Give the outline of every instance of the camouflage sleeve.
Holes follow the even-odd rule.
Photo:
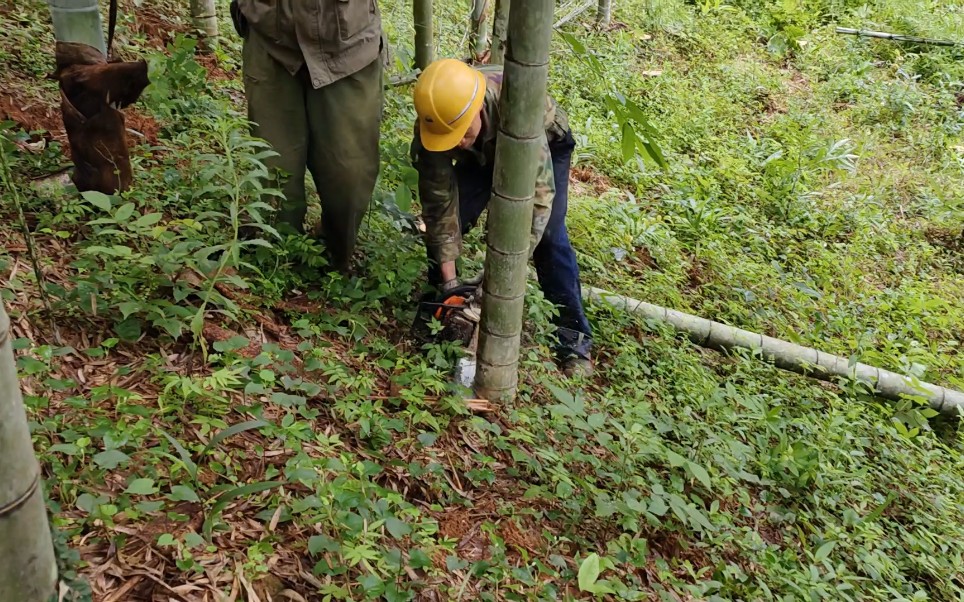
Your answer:
[[[534,197],[532,222],[530,240],[530,258],[541,239],[550,217],[555,191],[555,184],[552,160],[547,138],[543,136],[543,145],[540,151],[540,165],[537,172]]]
[[[418,173],[418,189],[423,218],[426,228],[426,245],[431,256],[440,264],[457,259],[461,252],[461,232],[458,208],[459,204],[458,189],[451,158],[447,154],[430,152],[422,148],[417,133],[411,149],[413,163]]]

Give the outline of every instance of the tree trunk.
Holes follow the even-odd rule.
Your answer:
[[[433,0],[414,0],[415,57],[415,65],[417,69],[424,70],[434,59],[433,7]]]
[[[219,33],[215,0],[191,0],[191,15],[194,27],[197,31],[201,41],[201,48],[205,50],[212,50],[217,46],[218,42]]]
[[[489,0],[473,0],[473,5],[471,17],[470,28],[471,33],[470,38],[471,55],[474,61],[485,61],[488,50],[488,39],[487,24]]]
[[[94,47],[106,57],[107,53],[106,44],[97,0],[48,0],[56,40],[63,42],[70,42],[81,43]]]
[[[504,60],[506,44],[506,37],[511,0],[496,0],[493,27],[493,34],[491,46],[490,64],[503,64]]]
[[[597,23],[598,27],[603,28],[609,27],[611,20],[612,4],[612,0],[599,0],[597,15]]]
[[[494,164],[493,195],[488,207],[487,230],[487,249],[484,272],[478,367],[475,382],[476,391],[482,397],[490,399],[514,398],[518,381],[518,364],[524,305],[534,190],[538,164],[545,133],[544,117],[554,0],[526,0],[513,6],[508,19],[508,50],[500,101],[502,122],[498,133]]]
[[[954,416],[964,409],[964,393],[924,382],[915,383],[908,377],[886,370],[860,363],[851,365],[848,359],[817,350],[726,325],[706,319],[586,286],[582,293],[586,299],[604,303],[647,318],[667,323],[686,333],[695,344],[719,350],[743,348],[760,352],[763,357],[774,362],[777,367],[822,380],[832,382],[839,378],[856,380],[870,387],[877,396],[896,401],[906,396],[920,396],[926,398],[930,407],[937,411]]]
[[[9,318],[0,303],[0,458],[0,572],[0,601],[45,602],[53,595],[57,577],[57,570],[50,530],[42,493],[40,467],[33,450],[26,417],[19,386],[11,343]]]

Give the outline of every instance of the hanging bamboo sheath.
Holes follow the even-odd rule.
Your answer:
[[[433,0],[414,0],[413,9],[415,37],[415,65],[417,69],[424,70],[434,59],[433,4]]]
[[[897,373],[860,363],[852,365],[846,358],[748,331],[587,286],[583,291],[583,297],[594,302],[600,302],[647,318],[665,322],[686,333],[692,341],[698,345],[720,350],[743,348],[758,351],[768,360],[772,360],[777,367],[807,376],[830,382],[837,378],[854,379],[871,387],[878,396],[891,400],[898,400],[907,396],[920,396],[926,398],[930,407],[944,414],[957,415],[959,411],[964,411],[964,393],[906,377]]]
[[[106,57],[107,52],[98,0],[48,0],[49,7],[56,40],[63,42],[70,42],[81,43],[94,47]]]
[[[33,450],[18,381],[10,337],[10,321],[0,302],[0,459],[0,561],[0,601],[45,602],[53,594],[57,578],[57,569],[42,490],[40,467]]]
[[[488,206],[486,255],[482,287],[483,299],[475,388],[480,397],[496,401],[515,396],[518,380],[518,365],[534,194],[538,162],[545,139],[544,113],[549,63],[549,51],[554,0],[526,0],[511,7],[508,22],[508,45],[500,103],[502,119],[497,139],[494,163],[493,196]]]
[[[511,0],[496,0],[493,24],[493,29],[491,46],[490,63],[495,64],[504,64],[509,13],[511,5]]]

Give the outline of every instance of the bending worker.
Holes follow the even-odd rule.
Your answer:
[[[375,0],[233,0],[231,10],[235,26],[243,40],[243,82],[254,135],[266,140],[278,154],[264,161],[270,168],[279,169],[289,176],[281,188],[285,198],[279,213],[279,229],[303,233],[306,211],[305,168],[314,179],[322,207],[322,234],[333,268],[347,272],[361,222],[369,206],[379,168],[379,137],[383,92],[382,78],[383,42],[380,14]]]
[[[411,150],[413,163],[419,173],[419,192],[426,232],[430,284],[445,291],[459,285],[455,262],[461,253],[462,236],[472,228],[486,207],[491,196],[496,139],[500,123],[499,100],[503,76],[500,65],[477,69],[455,59],[443,59],[430,64],[419,77],[414,90],[415,107],[418,118]],[[550,96],[547,100],[542,155],[544,162],[539,169],[536,182],[530,249],[541,288],[549,301],[559,306],[556,353],[566,374],[588,374],[592,372],[590,326],[583,310],[577,262],[569,240],[565,222],[568,200],[568,184],[571,155],[575,145],[565,113]]]

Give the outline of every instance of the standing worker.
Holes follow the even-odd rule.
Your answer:
[[[419,193],[426,230],[430,283],[445,292],[459,285],[455,262],[461,253],[462,235],[472,228],[491,198],[496,140],[501,118],[499,100],[503,78],[502,67],[490,66],[477,69],[455,59],[443,59],[428,65],[415,84],[414,101],[418,118],[411,150],[413,163],[419,173]],[[591,327],[583,310],[577,261],[569,240],[565,222],[568,202],[568,185],[571,156],[575,145],[565,113],[551,97],[547,97],[541,164],[536,179],[530,247],[539,282],[546,298],[559,307],[556,353],[566,374],[591,374]]]
[[[333,267],[347,273],[362,219],[368,210],[379,167],[379,131],[383,99],[382,62],[383,38],[377,0],[233,0],[231,10],[234,24],[243,41],[243,80],[254,135],[266,140],[279,155],[266,160],[268,167],[280,169],[290,176],[281,188],[285,198],[278,214],[280,229],[303,234],[306,211],[305,172],[308,168],[319,194],[322,210],[322,235]]]

